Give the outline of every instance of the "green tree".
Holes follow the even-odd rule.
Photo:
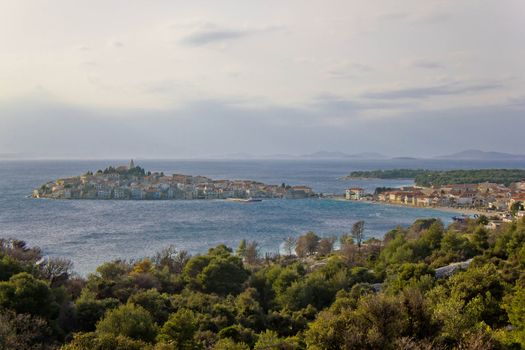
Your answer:
[[[25,270],[21,263],[7,255],[3,256],[0,253],[0,281],[5,281],[7,280],[14,275],[24,271]]]
[[[405,333],[408,321],[407,316],[398,298],[393,297],[382,294],[368,294],[360,299],[355,314],[357,328],[361,334],[365,334],[366,342],[371,348],[384,349],[389,349],[393,348],[393,340],[400,335]]]
[[[308,329],[305,334],[305,339],[308,349],[315,350],[340,350],[365,348],[365,344],[362,343],[357,333],[352,342],[347,340],[352,325],[353,315],[351,311],[347,309],[345,309],[338,313],[337,314],[327,310],[319,313],[315,321],[309,324]]]
[[[480,319],[482,307],[480,298],[478,297],[466,302],[457,295],[442,297],[440,302],[434,306],[433,313],[433,321],[440,325],[440,340],[449,343],[459,342],[463,334],[466,334],[469,330],[474,329]]]
[[[11,277],[8,281],[0,282],[0,308],[10,309],[14,310],[18,313],[24,313],[41,316],[47,319],[58,317],[58,306],[54,299],[53,293],[45,282],[37,279],[28,273],[22,272]]]
[[[426,249],[423,254],[420,254],[421,257],[425,257],[431,254],[431,252],[440,248],[444,233],[443,223],[439,220],[435,220],[426,231],[423,232],[418,240],[425,245]]]
[[[237,294],[241,292],[244,283],[247,279],[249,275],[248,271],[244,268],[240,257],[232,255],[229,249],[222,245],[215,248],[210,249],[208,255],[196,256],[189,260],[184,270],[185,277],[193,287],[211,293],[215,293],[220,295]]]
[[[180,309],[175,313],[171,314],[168,320],[161,328],[157,339],[162,342],[172,342],[176,348],[182,350],[199,349],[200,347],[194,339],[194,335],[198,329],[197,321],[193,312],[187,309]]]
[[[299,310],[308,306],[311,305],[318,309],[321,309],[329,305],[334,299],[336,292],[336,288],[320,274],[311,274],[306,278],[292,283],[290,287],[278,295],[278,299],[281,305],[292,310]]]
[[[242,239],[239,243],[239,245],[236,251],[236,254],[242,257],[244,257],[246,253],[247,243],[245,239]]]
[[[254,288],[248,288],[237,296],[235,302],[237,313],[237,319],[239,323],[245,327],[250,328],[257,330],[264,328],[264,315],[263,310],[257,300],[259,296],[257,292]]]
[[[286,338],[280,338],[276,331],[268,330],[260,334],[253,350],[294,350],[299,348],[298,340],[294,339]]]
[[[369,294],[360,298],[356,309],[343,308],[337,314],[330,310],[321,312],[306,332],[305,337],[308,349],[317,350],[356,349],[395,349],[394,340],[406,332],[407,322],[407,316],[399,300],[395,297],[382,294]]]
[[[99,333],[91,332],[89,333],[77,333],[70,343],[61,348],[61,350],[152,350],[152,346],[140,340],[132,339],[123,335],[118,335],[107,333]]]
[[[472,266],[467,270],[451,276],[447,282],[452,297],[456,296],[468,304],[475,299],[479,306],[480,318],[486,323],[491,326],[503,326],[506,322],[504,312],[501,306],[501,301],[504,295],[505,287],[495,266],[491,264],[487,264],[480,266]]]
[[[441,249],[434,251],[434,265],[443,265],[453,262],[464,261],[476,255],[476,247],[463,233],[451,231],[449,230],[444,236],[441,242]]]
[[[242,291],[242,286],[248,277],[248,273],[244,268],[241,261],[235,257],[231,256],[226,258],[216,258],[211,260],[209,265],[207,265],[197,277],[198,282],[199,281],[206,291],[219,294],[219,295],[236,294]]]
[[[476,219],[476,223],[479,225],[487,225],[489,222],[489,220],[487,216],[482,214]]]
[[[121,335],[132,339],[145,341],[146,342],[151,342],[156,338],[157,328],[150,314],[142,307],[131,304],[126,304],[107,312],[103,319],[96,325],[96,332],[104,334],[105,333],[117,336]]]
[[[253,330],[249,329],[237,324],[224,328],[219,331],[218,335],[220,339],[230,339],[239,344],[246,344],[249,346],[254,346],[256,336]]]
[[[489,248],[489,244],[488,239],[489,239],[489,235],[486,229],[480,226],[478,226],[472,235],[472,242],[478,250],[479,252],[483,252],[485,250]]]
[[[517,202],[515,202],[511,205],[510,210],[512,215],[515,216],[517,212],[523,209],[523,203],[519,201]]]
[[[17,314],[12,311],[1,310],[0,313],[0,349],[4,350],[17,349],[29,349],[50,350],[55,348],[51,330],[47,322],[43,319],[37,316],[32,316],[28,314]]]
[[[113,281],[123,277],[129,273],[131,269],[130,265],[122,261],[117,260],[112,262],[105,263],[101,265],[96,269],[97,273],[102,279],[107,280]]]
[[[250,348],[247,344],[240,342],[242,343],[237,343],[233,340],[229,338],[224,338],[226,339],[221,339],[214,345],[213,350],[249,350]]]
[[[188,262],[184,268],[184,276],[190,281],[195,279],[210,262],[213,258],[208,255],[199,255],[191,258]]]
[[[399,292],[407,287],[416,287],[427,290],[433,287],[434,270],[424,263],[403,263],[394,271],[392,271],[386,280],[386,289],[390,292],[396,293]]]
[[[79,331],[89,332],[94,331],[96,326],[96,323],[103,317],[107,310],[115,308],[119,305],[119,300],[112,298],[104,299],[100,300],[96,300],[92,294],[85,293],[75,302],[76,310],[76,317]]]
[[[518,342],[525,348],[525,288],[521,286],[517,286],[513,294],[508,297],[504,305],[504,307],[507,312],[509,320],[515,329],[512,330],[513,338]]]
[[[156,289],[153,288],[148,290],[141,290],[130,296],[128,302],[129,302],[142,307],[150,313],[154,319],[157,324],[163,324],[168,318],[171,309],[169,296],[166,294],[162,294]]]

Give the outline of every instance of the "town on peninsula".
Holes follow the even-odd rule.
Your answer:
[[[493,225],[498,225],[503,221],[525,216],[525,170],[519,169],[488,169],[454,170],[443,171],[419,169],[394,169],[390,170],[355,171],[343,179],[349,180],[354,179],[366,180],[371,179],[414,179],[414,185],[393,188],[385,187],[377,187],[373,193],[367,193],[363,188],[357,187],[348,188],[345,192],[344,199],[417,207],[443,209],[453,209],[459,212],[466,211],[472,211],[489,215]]]
[[[109,167],[104,170],[99,170],[95,173],[88,172],[80,176],[64,178],[49,182],[34,190],[32,194],[33,198],[67,199],[132,200],[163,200],[230,199],[249,200],[273,198],[300,199],[318,196],[311,188],[306,186],[272,185],[250,180],[214,180],[208,177],[177,174],[169,176],[161,172],[147,172],[131,160],[128,166]]]
[[[205,200],[223,199],[242,201],[259,201],[263,199],[280,199],[329,198],[362,201],[418,207],[455,210],[460,212],[473,211],[481,213],[491,214],[497,224],[502,219],[525,216],[525,170],[505,169],[436,171],[424,170],[401,169],[374,171],[354,171],[346,179],[367,179],[372,178],[387,179],[414,178],[414,185],[394,188],[378,187],[372,194],[359,187],[346,188],[344,195],[326,195],[315,193],[312,188],[300,185],[291,186],[284,183],[280,185],[268,184],[251,180],[215,180],[208,177],[178,174],[166,175],[162,172],[147,172],[131,160],[128,166],[109,167],[94,173],[88,172],[80,176],[61,178],[47,183],[32,192],[32,198],[68,199],[117,200]]]

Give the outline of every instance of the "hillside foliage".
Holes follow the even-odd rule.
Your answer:
[[[398,227],[385,234],[383,240],[371,239],[355,242],[356,235],[346,234],[336,238],[309,232],[295,240],[287,240],[297,254],[260,257],[256,242],[242,242],[236,252],[221,244],[204,254],[192,256],[171,246],[152,257],[133,261],[115,261],[104,263],[85,278],[75,276],[67,259],[44,259],[40,250],[17,240],[0,240],[0,349],[60,349],[65,350],[142,349],[157,350],[180,349],[519,349],[525,346],[525,219],[506,224],[495,230],[486,230],[480,219],[445,227],[438,219],[420,219],[407,228]],[[465,269],[449,269],[455,262],[465,262]]]

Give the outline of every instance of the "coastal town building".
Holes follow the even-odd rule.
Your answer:
[[[345,194],[345,198],[348,200],[359,200],[364,196],[365,192],[366,191],[362,188],[359,188],[356,187],[352,188],[346,189]]]
[[[179,200],[212,199],[282,198],[297,199],[315,197],[315,192],[308,186],[298,186],[270,185],[255,181],[247,180],[213,180],[207,177],[178,174],[167,176],[162,173],[147,173],[131,160],[128,166],[110,167],[102,171],[98,171],[94,174],[89,172],[80,176],[68,178],[63,178],[48,183],[33,191],[32,196],[36,198],[77,199],[151,200]]]
[[[407,186],[379,192],[375,195],[367,194],[359,188],[350,188],[345,191],[345,198],[348,200],[360,200],[364,198],[379,202],[420,207],[447,207],[469,209],[475,209],[491,211],[509,211],[515,203],[521,203],[520,209],[525,202],[525,190],[522,182],[514,183],[507,187],[501,184],[491,183],[486,182],[478,184],[455,184],[429,187]]]

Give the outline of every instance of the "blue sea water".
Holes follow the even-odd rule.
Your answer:
[[[0,238],[15,238],[25,240],[31,245],[41,247],[45,255],[67,257],[74,262],[76,271],[81,274],[92,272],[102,262],[119,258],[130,259],[148,256],[171,244],[194,253],[204,252],[209,248],[221,243],[235,248],[241,238],[259,241],[262,251],[276,252],[284,238],[291,235],[300,235],[312,229],[320,235],[340,235],[348,231],[356,220],[365,220],[367,237],[380,237],[397,225],[408,225],[420,217],[437,217],[448,223],[451,219],[451,213],[434,210],[385,206],[376,204],[317,199],[295,200],[266,200],[262,202],[246,204],[224,201],[90,201],[52,200],[27,198],[33,189],[48,181],[61,177],[78,175],[89,170],[95,171],[110,165],[127,164],[128,160],[55,161],[33,160],[29,161],[0,161]],[[330,160],[137,160],[137,164],[148,170],[209,176],[215,179],[251,179],[273,184],[309,185],[317,192],[342,193],[346,187],[360,186],[372,191],[377,186],[398,186],[411,184],[411,180],[359,180],[345,181],[340,178],[353,170],[404,168],[450,169],[455,168],[525,168],[524,162],[468,162],[433,160],[386,160],[376,161]]]

